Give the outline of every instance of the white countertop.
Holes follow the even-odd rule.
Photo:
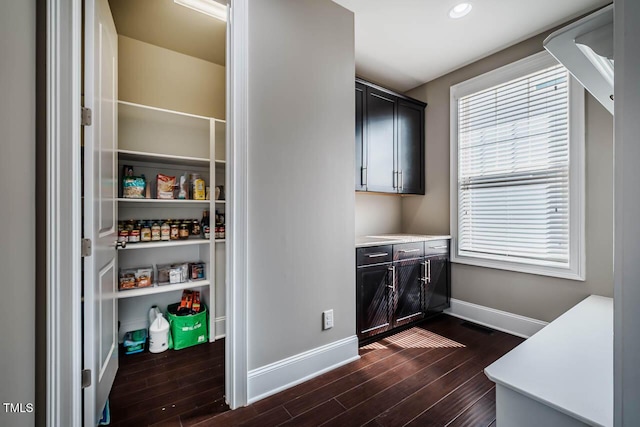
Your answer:
[[[379,234],[381,235],[357,236],[355,243],[356,248],[382,245],[406,243],[436,240],[450,239],[452,237],[448,235],[427,235],[405,234]]]
[[[522,394],[590,425],[599,426],[613,426],[613,299],[592,295],[575,306],[530,338],[485,369],[486,376],[494,382]]]

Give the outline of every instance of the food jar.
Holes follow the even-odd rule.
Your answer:
[[[179,231],[179,238],[182,239],[188,239],[190,234],[189,229],[189,224],[182,222],[184,223],[180,224]]]
[[[154,241],[160,241],[161,239],[161,228],[158,222],[154,221],[151,227],[151,240]]]
[[[179,239],[179,226],[178,224],[174,222],[175,223],[171,223],[170,228],[170,240],[175,240]]]
[[[165,221],[161,226],[161,239],[162,241],[166,241],[170,240],[171,228],[168,221]]]
[[[149,224],[150,223],[145,222],[142,226],[142,227],[140,231],[140,241],[143,242],[147,242],[151,241],[152,237],[151,232],[151,228]]]
[[[191,235],[196,237],[200,237],[201,232],[201,228],[200,223],[197,219],[193,219],[191,223]]]
[[[136,228],[135,228],[129,232],[129,243],[136,243],[140,242],[140,230]]]

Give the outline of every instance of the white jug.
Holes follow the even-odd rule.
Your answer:
[[[168,335],[170,326],[168,321],[164,317],[162,313],[158,313],[156,318],[151,325],[149,329],[149,351],[152,353],[159,353],[164,351],[168,349]]]
[[[151,307],[148,314],[149,320],[149,326],[156,320],[158,313],[161,313],[160,308],[159,310],[158,306],[155,305]]]

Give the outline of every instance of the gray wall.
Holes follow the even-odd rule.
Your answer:
[[[586,282],[567,280],[458,264],[452,265],[452,297],[457,299],[546,321],[552,320],[590,294],[612,296],[613,292],[613,234],[613,118],[592,96],[587,95],[586,110],[586,265]],[[448,234],[450,229],[449,220],[450,174],[449,99],[451,86],[458,83],[541,51],[546,33],[523,42],[413,89],[408,95],[429,103],[426,112],[426,196],[406,198],[402,200],[402,223],[404,232],[435,234]]]
[[[0,300],[0,317],[2,349],[0,353],[0,376],[2,383],[0,390],[0,402],[35,403],[35,318],[34,311],[35,285],[35,172],[35,117],[36,1],[9,0],[0,2],[0,102],[0,180],[3,184],[3,201],[0,205],[0,218],[3,224],[2,243],[0,247],[0,281],[2,292]],[[0,406],[0,426],[30,426],[35,424],[34,414],[5,414],[4,406]]]
[[[616,0],[614,13],[615,27],[615,132],[616,136],[615,151],[615,286],[614,313],[614,426],[640,426],[640,408],[637,401],[640,391],[640,343],[638,326],[640,322],[640,289],[638,285],[640,274],[640,221],[640,200],[638,186],[640,179],[640,145],[638,140],[640,133],[640,58],[637,53],[640,42],[640,3],[636,0]]]
[[[355,162],[353,145],[355,105],[353,101],[355,68],[353,14],[329,0],[256,0],[249,3],[249,57],[248,238],[248,368],[254,369],[299,353],[355,334],[354,207],[353,171]],[[321,312],[328,309],[334,309],[335,328],[321,331]]]
[[[372,193],[363,193],[357,192],[355,196],[355,236],[359,236],[388,233],[386,234],[400,233],[402,228],[401,226],[402,216],[401,212],[402,205],[401,196],[393,195],[384,195]]]

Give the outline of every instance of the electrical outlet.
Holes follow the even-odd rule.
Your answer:
[[[333,310],[332,309],[323,312],[323,330],[331,329],[334,325],[334,323]]]

